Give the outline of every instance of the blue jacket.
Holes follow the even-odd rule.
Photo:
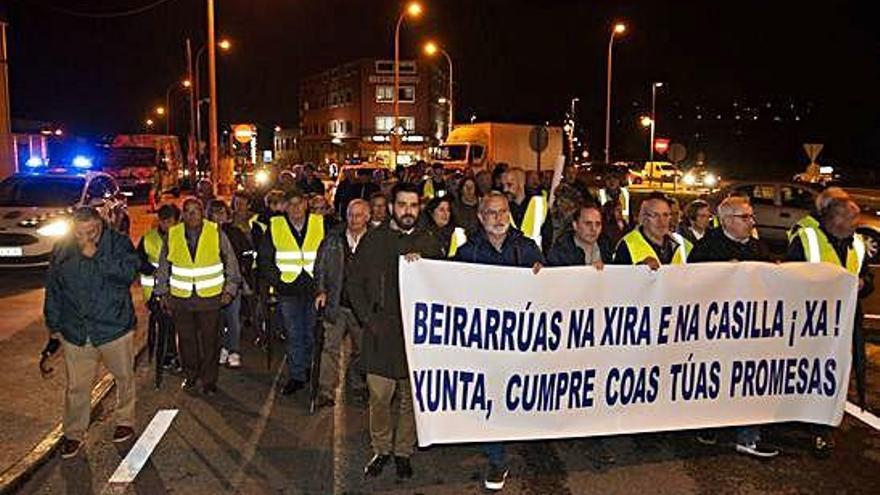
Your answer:
[[[454,261],[482,264],[523,267],[531,267],[536,263],[544,263],[544,259],[540,249],[533,240],[525,236],[519,230],[511,228],[499,251],[491,244],[486,236],[485,231],[481,228],[457,251]]]
[[[128,237],[112,229],[105,224],[95,255],[91,260],[81,255],[78,247],[72,235],[56,244],[47,274],[44,313],[46,324],[52,333],[60,332],[65,340],[77,346],[83,346],[88,342],[95,346],[106,344],[126,334],[136,326],[136,320],[130,290],[130,286],[137,276],[140,263],[138,255]]]

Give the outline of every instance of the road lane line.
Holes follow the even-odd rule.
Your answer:
[[[108,483],[132,483],[149,458],[153,451],[170,427],[179,410],[175,409],[164,409],[157,412],[147,427],[111,477]]]
[[[879,418],[867,410],[863,410],[858,406],[848,401],[845,403],[845,411],[866,424],[872,427],[876,430],[880,431],[880,418]]]

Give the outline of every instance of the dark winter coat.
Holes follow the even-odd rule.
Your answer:
[[[60,332],[65,340],[77,346],[83,346],[88,342],[97,347],[120,338],[135,327],[136,320],[130,290],[130,286],[137,276],[140,263],[138,255],[129,238],[105,225],[97,246],[97,253],[91,258],[84,257],[72,236],[56,244],[47,274],[44,307],[46,326],[53,332]]]
[[[353,311],[365,330],[363,337],[361,353],[362,366],[367,373],[394,379],[403,379],[409,376],[404,344],[403,328],[400,304],[399,269],[399,256],[411,253],[418,253],[425,258],[442,258],[442,249],[436,238],[429,232],[418,228],[408,235],[393,229],[388,225],[383,225],[368,232],[362,240],[352,260],[349,277],[346,284]]]

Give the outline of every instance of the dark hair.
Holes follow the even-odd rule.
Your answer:
[[[430,200],[427,204],[425,208],[426,213],[428,216],[432,216],[435,210],[444,202],[448,204],[450,209],[450,214],[452,210],[452,202],[450,196],[444,196],[442,197],[435,197]]]
[[[97,209],[91,206],[80,206],[75,209],[72,215],[74,222],[102,221],[103,220],[99,213]]]
[[[710,208],[709,203],[701,199],[697,199],[692,201],[686,206],[685,211],[685,218],[690,221],[694,221],[696,217],[699,210],[705,208]]]
[[[163,204],[159,209],[157,213],[158,219],[163,220],[174,219],[175,221],[179,220],[180,216],[180,209],[176,205],[172,204]]]
[[[394,185],[391,192],[391,196],[396,203],[398,195],[402,193],[412,193],[421,196],[421,192],[419,186],[416,184],[408,182],[401,182]]]
[[[457,196],[459,200],[461,200],[464,186],[469,181],[474,183],[475,195],[478,199],[480,196],[480,192],[479,187],[475,178],[470,176],[464,176],[460,181],[458,185]]]
[[[208,212],[212,212],[216,210],[223,209],[228,215],[229,209],[226,203],[223,200],[215,199],[209,202],[207,207]]]
[[[371,202],[375,199],[381,198],[385,200],[387,204],[388,198],[382,191],[376,191],[370,195],[369,201]]]
[[[442,169],[444,168],[443,164],[440,162],[433,162],[431,166],[432,169],[438,169],[436,168]]]
[[[579,221],[581,217],[582,211],[590,209],[596,210],[602,218],[602,210],[595,202],[589,201],[591,202],[584,202],[580,203],[575,211],[572,216],[572,221],[575,222]]]
[[[296,187],[291,188],[285,193],[284,198],[286,201],[290,201],[296,198],[305,198],[306,196],[304,192],[300,189]]]
[[[202,201],[198,198],[192,196],[185,199],[182,204],[182,210],[185,210],[189,204],[197,204],[204,212],[204,205]]]

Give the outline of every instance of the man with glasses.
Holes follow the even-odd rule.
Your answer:
[[[718,206],[718,215],[720,222],[720,228],[710,230],[694,247],[688,261],[692,263],[709,262],[756,261],[770,262],[769,252],[765,245],[752,235],[755,222],[753,210],[747,198],[739,197],[728,197]],[[737,427],[736,434],[736,452],[759,458],[770,458],[779,455],[779,450],[762,442],[760,436],[760,427]],[[714,431],[706,431],[698,434],[697,438],[700,443],[712,446],[718,442]]]
[[[479,202],[478,217],[481,227],[463,246],[459,248],[454,260],[462,262],[531,268],[535,274],[540,270],[544,262],[543,256],[537,244],[518,230],[511,227],[511,213],[509,200],[504,194],[497,192],[490,192]],[[496,491],[503,489],[508,472],[504,443],[498,442],[483,444],[483,450],[489,462],[489,467],[484,480],[485,489]]]
[[[686,264],[693,245],[678,233],[670,232],[672,213],[670,200],[662,193],[656,192],[651,194],[640,204],[639,226],[622,238],[617,247],[614,257],[614,264],[621,265],[646,265],[652,270],[657,270],[663,264]]]

